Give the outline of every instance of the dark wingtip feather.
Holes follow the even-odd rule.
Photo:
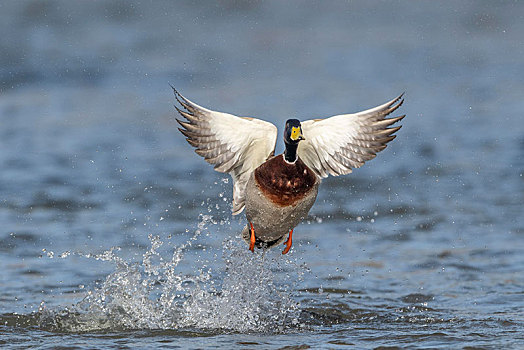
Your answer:
[[[400,104],[402,104],[404,100],[404,98],[403,98],[405,94],[405,92],[402,92],[399,96],[394,99],[392,104],[396,103],[396,102],[400,101]]]
[[[188,140],[192,137],[186,133],[188,132],[188,131],[184,129],[180,128],[177,129],[183,134],[183,135],[187,137],[187,141]]]
[[[391,106],[395,104],[399,101],[400,101],[398,105],[399,107],[403,102],[404,101],[403,97],[405,93],[404,91],[403,93],[402,93],[390,102],[389,106]]]
[[[174,107],[178,113],[182,116],[184,116],[183,112],[182,110],[177,107],[179,106],[174,105]],[[177,120],[178,122],[178,119]]]
[[[175,98],[180,105],[187,109],[185,106],[185,104],[179,99],[181,98],[185,100],[185,99],[176,89],[173,85],[169,84],[173,91]],[[176,109],[176,106],[175,107]]]
[[[403,104],[404,100],[405,99],[401,99],[401,96],[403,95],[401,95],[395,99],[383,113],[384,113],[383,116],[386,116],[390,114],[400,107]]]
[[[201,120],[194,114],[186,108],[187,111],[184,111],[175,106],[176,109],[179,114],[187,120],[193,123],[199,123],[199,120],[201,123]]]
[[[184,123],[186,123],[182,121],[177,118],[174,119],[178,122],[178,124],[185,128],[185,126]]]
[[[388,134],[390,135],[395,133],[402,128],[402,125],[399,125],[399,126],[388,128],[384,130],[388,130]]]
[[[169,84],[172,89],[174,94],[178,101],[178,97],[183,98],[183,97],[173,85]]]
[[[169,84],[173,90],[174,95],[177,102],[185,109],[189,111],[191,107],[189,101],[183,96],[179,93],[173,85]]]

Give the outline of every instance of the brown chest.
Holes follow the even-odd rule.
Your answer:
[[[277,205],[282,206],[290,206],[301,200],[310,193],[318,180],[315,174],[299,159],[294,163],[290,164],[285,161],[281,154],[269,160],[258,167],[255,171],[254,177],[257,184],[263,194],[270,200]]]

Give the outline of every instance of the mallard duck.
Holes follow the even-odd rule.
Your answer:
[[[282,253],[287,254],[291,247],[293,230],[307,215],[315,201],[321,179],[330,175],[337,176],[351,173],[353,168],[359,168],[387,146],[401,126],[389,127],[403,119],[405,115],[392,118],[385,118],[403,103],[403,95],[377,107],[357,113],[338,115],[323,119],[314,119],[301,122],[296,119],[287,119],[284,130],[285,153],[274,156],[278,129],[271,123],[254,118],[237,116],[207,109],[190,101],[173,88],[175,97],[181,108],[175,105],[176,110],[187,121],[177,120],[180,125],[179,129],[190,145],[196,148],[196,153],[213,165],[216,171],[231,174],[233,181],[233,216],[241,213],[245,207],[247,223],[241,235],[248,244],[251,251],[255,248],[269,248],[283,242],[286,246]]]

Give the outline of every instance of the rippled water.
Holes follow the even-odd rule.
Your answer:
[[[12,347],[121,348],[129,347],[238,348],[522,348],[524,341],[524,221],[522,217],[524,196],[524,38],[523,4],[516,2],[461,2],[449,7],[437,2],[225,2],[198,4],[191,2],[110,2],[16,1],[0,3],[0,223],[0,345]],[[325,179],[309,218],[295,230],[292,252],[282,257],[281,248],[252,254],[239,237],[245,219],[230,215],[231,183],[228,177],[214,172],[185,142],[174,121],[173,98],[169,83],[203,106],[242,115],[253,115],[282,125],[290,116],[305,119],[357,111],[380,104],[405,91],[406,101],[399,112],[407,114],[397,138],[380,156],[349,176]]]

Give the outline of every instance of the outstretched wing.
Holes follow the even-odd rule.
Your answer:
[[[239,214],[244,209],[245,195],[245,188],[250,175],[256,168],[274,154],[277,134],[277,128],[271,123],[254,118],[240,117],[225,113],[209,110],[194,103],[180,95],[177,90],[173,88],[176,99],[183,109],[176,107],[179,114],[188,121],[176,120],[183,127],[179,129],[187,138],[188,143],[196,148],[195,152],[201,156],[208,162],[214,165],[215,170],[225,173],[229,173],[233,179],[233,215]]]
[[[336,176],[351,173],[353,168],[358,168],[367,161],[375,157],[378,152],[386,148],[388,142],[395,138],[394,133],[402,127],[388,127],[403,119],[405,115],[393,118],[384,118],[389,114],[397,109],[403,102],[403,94],[398,97],[380,106],[354,114],[339,115],[324,119],[307,120],[301,123],[305,140],[300,142],[298,148],[298,155],[306,165],[322,178],[326,177],[330,174]]]

